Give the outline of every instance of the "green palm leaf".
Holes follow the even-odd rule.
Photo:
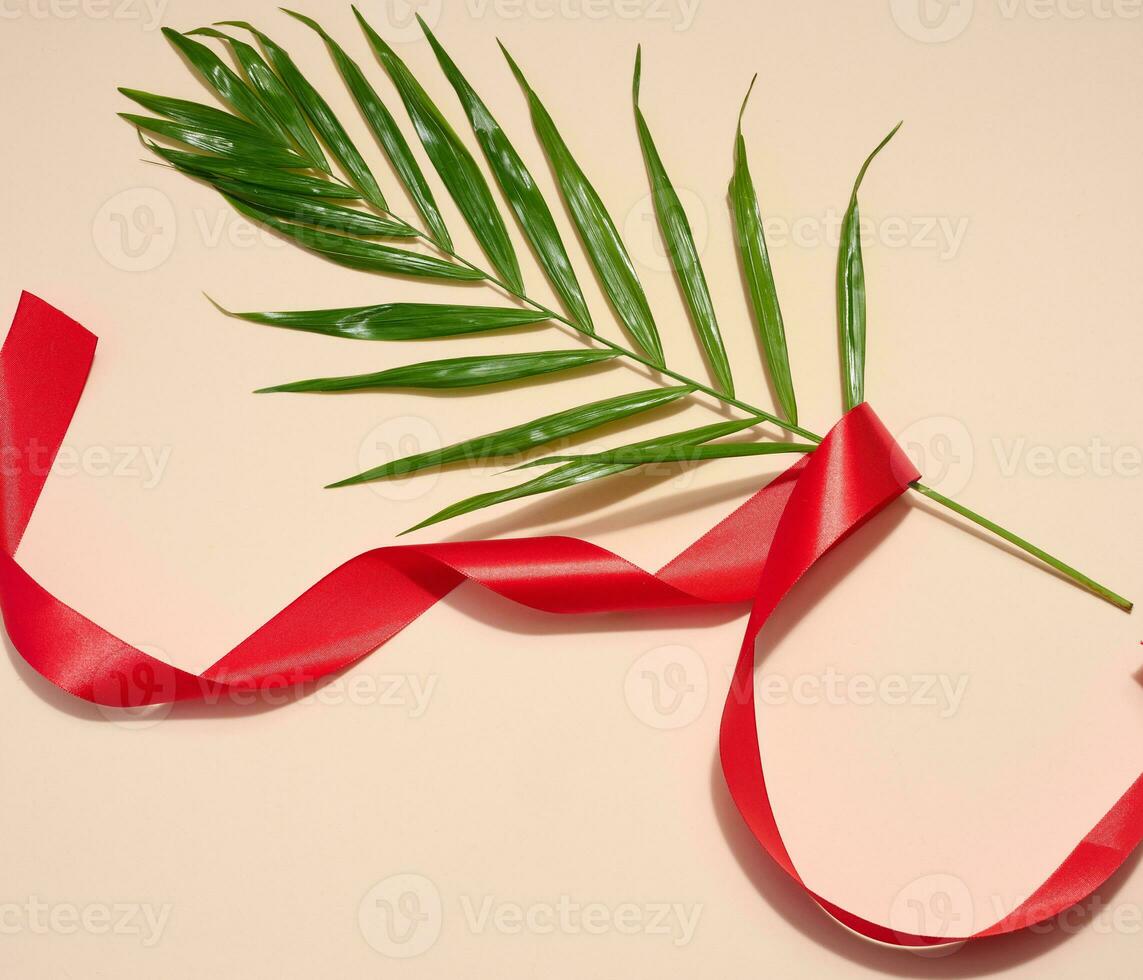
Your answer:
[[[505,225],[482,173],[474,160],[442,113],[396,53],[371,27],[355,6],[354,12],[373,49],[398,91],[427,154],[479,243],[509,288],[518,295],[524,289],[518,261]]]
[[[387,210],[387,204],[379,186],[370,169],[327,102],[303,75],[290,55],[270,38],[246,22],[240,21],[221,22],[229,26],[236,26],[249,31],[258,39],[270,63],[295,100],[299,103],[315,129],[337,161],[366,199],[382,210]]]
[[[250,322],[343,338],[373,341],[398,341],[443,338],[535,324],[548,319],[544,314],[522,309],[416,303],[393,303],[369,306],[306,311],[259,312],[232,312],[211,301],[222,313]]]
[[[337,392],[402,388],[425,389],[450,389],[482,386],[529,378],[594,365],[620,356],[615,352],[606,350],[576,349],[559,351],[464,357],[408,365],[370,374],[307,380],[260,389],[256,393],[289,392]]]
[[[228,195],[224,195],[234,208],[249,219],[260,222],[288,237],[304,248],[321,255],[340,265],[364,271],[405,275],[424,278],[470,281],[484,279],[483,274],[470,268],[411,251],[312,229],[282,221],[271,213]]]
[[[633,103],[639,138],[650,180],[657,221],[671,258],[671,263],[679,282],[702,346],[720,389],[728,395],[734,396],[733,378],[708,287],[695,244],[691,227],[678,196],[667,174],[639,104],[641,65],[641,50],[637,49],[633,81]]]
[[[150,111],[191,127],[197,127],[222,133],[229,133],[238,139],[253,143],[285,147],[286,143],[265,130],[244,119],[214,107],[185,100],[166,97],[121,86],[118,91]]]
[[[270,189],[301,197],[348,200],[361,198],[359,192],[347,186],[333,183],[324,179],[272,168],[254,163],[226,159],[172,149],[143,139],[144,146],[179,170],[191,176],[212,181],[237,181],[255,188]]]
[[[546,416],[518,425],[440,449],[410,456],[387,463],[331,485],[341,487],[412,473],[427,468],[463,461],[481,464],[495,458],[513,454],[631,417],[677,400],[693,391],[689,385],[666,388],[657,388],[609,398]]]
[[[594,326],[580,286],[549,208],[531,174],[495,119],[425,23],[417,17],[445,75],[458,96],[489,165],[553,286],[562,300],[576,327],[590,334],[594,334]]]
[[[402,533],[407,533],[498,504],[531,496],[569,488],[576,485],[614,475],[634,468],[639,463],[605,463],[577,461],[565,465],[519,485],[475,495],[450,505]],[[662,451],[679,446],[690,446],[727,435],[757,424],[757,418],[732,422],[717,423],[637,442],[621,448],[633,451],[655,448]],[[549,457],[523,464],[527,466],[543,465],[553,458]]]
[[[324,229],[344,232],[361,237],[396,237],[411,238],[417,235],[416,229],[398,220],[384,218],[327,201],[288,193],[223,179],[213,181],[215,187],[226,195],[239,199],[275,216]]]
[[[404,137],[391,114],[358,65],[316,21],[304,15],[288,10],[283,11],[318,33],[325,43],[345,83],[373,134],[400,176],[409,194],[428,226],[434,240],[447,250],[452,250],[452,241],[431,190]]]
[[[837,294],[839,345],[842,357],[843,391],[847,411],[864,401],[864,382],[866,347],[866,292],[860,232],[860,217],[858,203],[858,192],[863,179],[872,161],[902,126],[900,121],[866,158],[856,178],[842,225],[837,267]]]
[[[558,455],[547,457],[540,462],[551,463],[577,462],[608,465],[617,464],[636,466],[653,463],[672,462],[697,462],[717,459],[790,453],[808,453],[816,449],[815,445],[784,442],[769,442],[765,443],[737,443],[696,446],[628,448],[583,455]]]
[[[633,338],[656,366],[664,366],[661,342],[641,284],[613,221],[598,194],[589,182],[560,135],[550,115],[503,44],[501,49],[526,96],[535,128],[585,247],[604,285],[614,309]]]
[[[697,445],[708,441],[738,433],[758,425],[759,421],[757,417],[713,423],[662,436],[657,436],[618,447],[613,452],[668,451],[676,447]],[[545,456],[526,461],[513,468],[510,472],[544,466],[549,466],[561,461],[587,458],[584,456]],[[637,464],[624,464],[622,468],[631,468]]]
[[[131,113],[119,113],[120,117],[134,125],[138,129],[240,162],[271,168],[301,168],[306,164],[293,150],[204,125],[187,125],[166,119],[154,118]]]
[[[754,83],[753,79],[739,112],[734,154],[734,169],[729,188],[729,196],[735,221],[736,240],[757,325],[763,345],[767,367],[784,417],[796,426],[798,415],[783,320],[765,238],[758,200],[749,169],[745,143],[742,133],[742,118]]]

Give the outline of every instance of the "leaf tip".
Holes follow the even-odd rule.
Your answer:
[[[856,201],[857,193],[868,170],[873,161],[887,144],[891,141],[903,124],[903,120],[900,120],[878,144],[867,157],[863,163],[856,178],[851,196],[851,207]]]
[[[499,47],[508,64],[519,83],[526,91],[530,91],[530,87],[527,82],[519,66],[501,39],[497,38],[496,40]]]
[[[229,317],[234,317],[239,315],[222,306],[207,293],[203,292],[202,294],[212,306],[221,313]]]
[[[408,527],[398,533],[395,537],[401,537],[431,525],[437,523],[442,519],[438,513],[430,517],[423,520],[418,523]]]
[[[741,131],[742,121],[747,105],[756,82],[758,78],[758,74],[756,71],[750,82],[746,93],[741,104],[740,111],[738,117],[738,127],[740,133]]]

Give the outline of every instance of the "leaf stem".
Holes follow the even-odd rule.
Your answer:
[[[418,230],[418,238],[462,265],[482,275],[485,280],[537,311],[570,328],[582,337],[599,343],[654,372],[665,376],[757,418],[758,424],[769,423],[816,444],[820,443],[823,437],[738,398],[721,392],[706,384],[653,362],[640,354],[583,328],[565,316],[511,286]],[[909,485],[911,489],[992,533],[1042,562],[1100,598],[1127,612],[1131,612],[1134,603],[1011,531],[917,481]],[[383,211],[395,220],[404,220],[391,212]]]
[[[938,492],[918,482],[911,484],[912,489],[998,536],[1041,561],[1103,599],[1128,612],[1133,609],[1133,602],[1121,596],[1023,538]]]

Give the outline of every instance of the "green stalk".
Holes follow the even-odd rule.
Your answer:
[[[934,490],[918,482],[911,484],[912,489],[1000,537],[1061,573],[1101,598],[1128,612],[1133,609],[1133,602],[1123,597],[1021,537]]]

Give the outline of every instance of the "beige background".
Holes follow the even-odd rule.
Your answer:
[[[742,610],[569,621],[533,614],[465,588],[309,703],[268,711],[179,709],[125,721],[60,695],[13,656],[1,673],[0,970],[14,977],[605,976],[1138,976],[1143,881],[1133,861],[1079,918],[928,961],[852,939],[785,883],[743,832],[713,755],[727,672],[743,626]],[[498,35],[512,48],[626,233],[674,363],[702,370],[654,231],[628,97],[634,44],[644,43],[644,110],[694,221],[744,397],[769,404],[735,263],[724,199],[735,114],[751,73],[761,73],[745,128],[769,229],[805,423],[823,432],[839,414],[830,235],[860,159],[898,117],[907,122],[864,186],[871,327],[868,397],[937,484],[1134,597],[1142,597],[1140,485],[1143,278],[1138,275],[1143,23],[1132,0],[959,0],[959,4],[867,3],[439,1],[420,7],[551,191],[521,98],[493,44]],[[381,394],[322,399],[250,396],[258,385],[478,351],[538,349],[558,341],[541,330],[450,344],[370,346],[277,332],[221,318],[199,291],[239,309],[298,309],[457,294],[337,269],[249,229],[207,189],[142,162],[117,84],[195,98],[203,94],[156,29],[246,16],[286,44],[372,150],[315,37],[265,3],[9,0],[2,7],[5,231],[0,248],[2,322],[26,287],[78,318],[102,337],[89,390],[19,556],[58,595],[118,634],[193,670],[204,668],[324,572],[454,499],[493,485],[485,470],[423,476],[399,485],[325,493],[321,485],[386,457],[645,382],[618,366],[562,384],[460,398]],[[829,671],[906,680],[913,704],[779,697],[759,709],[773,797],[792,855],[810,884],[866,916],[903,925],[986,925],[1026,896],[1140,772],[1143,753],[1138,622],[907,501],[830,559],[777,616],[762,672],[777,684],[820,683]],[[774,468],[744,461],[616,483],[480,515],[424,537],[561,531],[583,535],[653,568],[747,495]],[[458,123],[455,101],[403,10],[363,5]],[[390,93],[344,6],[308,4]],[[562,896],[602,917],[600,930],[545,921]],[[649,684],[683,678],[679,701],[655,702]],[[411,895],[427,917],[400,944]],[[929,704],[917,685],[930,682],[961,694]],[[476,251],[449,209],[463,251]],[[697,402],[685,421],[713,417]]]

